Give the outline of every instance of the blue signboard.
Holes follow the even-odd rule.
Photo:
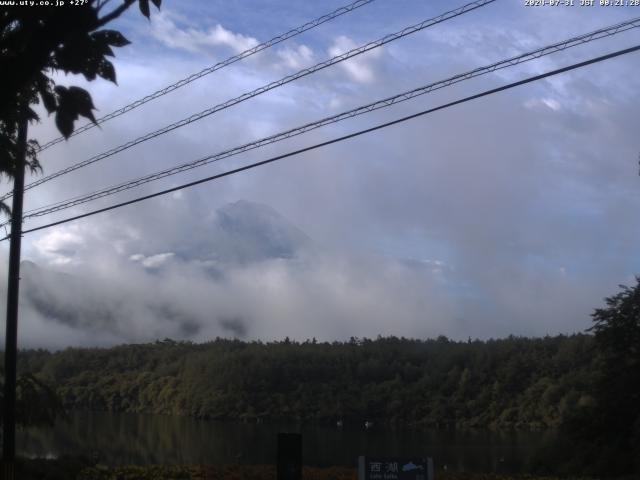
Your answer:
[[[431,458],[397,458],[360,456],[358,460],[358,480],[434,480],[433,462]]]

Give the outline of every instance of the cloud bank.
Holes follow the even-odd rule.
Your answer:
[[[196,240],[178,252],[128,254],[141,246],[134,241],[101,251],[95,259],[95,243],[101,232],[88,233],[77,228],[44,236],[37,245],[40,263],[22,262],[21,333],[23,345],[61,347],[66,344],[105,344],[149,341],[165,337],[203,341],[220,336],[250,339],[315,338],[325,340],[388,334],[411,336],[433,336],[445,330],[453,311],[449,295],[439,282],[443,265],[420,265],[362,253],[327,251],[318,248],[306,235],[268,207],[250,202],[238,202],[220,209],[215,214],[208,241]]]

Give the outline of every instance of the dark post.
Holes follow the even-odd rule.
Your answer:
[[[295,433],[279,433],[277,439],[277,480],[302,480],[302,435]]]
[[[12,207],[8,281],[5,350],[5,374],[3,424],[3,480],[14,480],[15,449],[15,429],[16,421],[15,416],[17,349],[17,331],[21,246],[25,164],[26,156],[27,128],[27,121],[22,119],[19,126],[17,141],[18,148],[14,176],[13,203]]]

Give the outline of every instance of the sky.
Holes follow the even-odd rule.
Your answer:
[[[382,335],[487,339],[515,335],[539,336],[582,332],[591,325],[590,313],[640,272],[640,240],[637,114],[640,107],[639,53],[632,54],[472,101],[401,124],[199,186],[23,236],[23,259],[34,263],[23,274],[19,339],[21,346],[55,348],[151,341],[166,337],[204,342],[217,336],[267,340],[284,338],[334,340]],[[640,7],[560,6],[525,6],[524,0],[498,1],[271,91],[26,192],[26,210],[80,195],[229,148],[624,20],[640,16]],[[133,43],[116,51],[117,85],[58,74],[59,84],[84,86],[92,93],[97,117],[346,4],[340,1],[165,1],[149,22],[134,8],[113,24]],[[355,11],[208,76],[92,130],[42,152],[40,159],[46,175],[324,60],[464,4],[447,0],[377,0]],[[530,76],[640,43],[640,32],[633,30],[452,86],[395,106],[349,120],[63,212],[24,221],[31,228],[324,141]],[[41,123],[30,127],[30,136],[43,143],[57,136],[53,119],[44,115]],[[5,273],[8,249],[5,241],[0,248]]]

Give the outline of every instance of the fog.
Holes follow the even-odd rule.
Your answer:
[[[440,265],[396,261],[380,256],[351,252],[324,251],[276,213],[262,205],[240,202],[218,212],[213,229],[223,241],[211,240],[211,251],[202,253],[199,258],[166,252],[154,255],[132,254],[129,245],[120,244],[117,249],[98,252],[94,259],[95,238],[84,238],[79,230],[49,242],[49,255],[63,255],[67,262],[54,258],[51,265],[22,262],[20,345],[60,348],[66,345],[105,345],[128,342],[143,342],[166,338],[206,341],[217,336],[267,340],[290,338],[328,340],[347,339],[351,336],[399,335],[417,337],[435,336],[452,331],[448,326],[455,315]],[[242,236],[248,232],[265,240],[249,249]],[[225,260],[215,260],[211,252],[226,248]],[[268,216],[270,232],[255,231]],[[230,235],[235,235],[236,255],[229,254]],[[253,220],[250,224],[236,218],[243,215]],[[202,246],[202,239],[193,239],[193,244]],[[84,251],[81,245],[92,245]]]

